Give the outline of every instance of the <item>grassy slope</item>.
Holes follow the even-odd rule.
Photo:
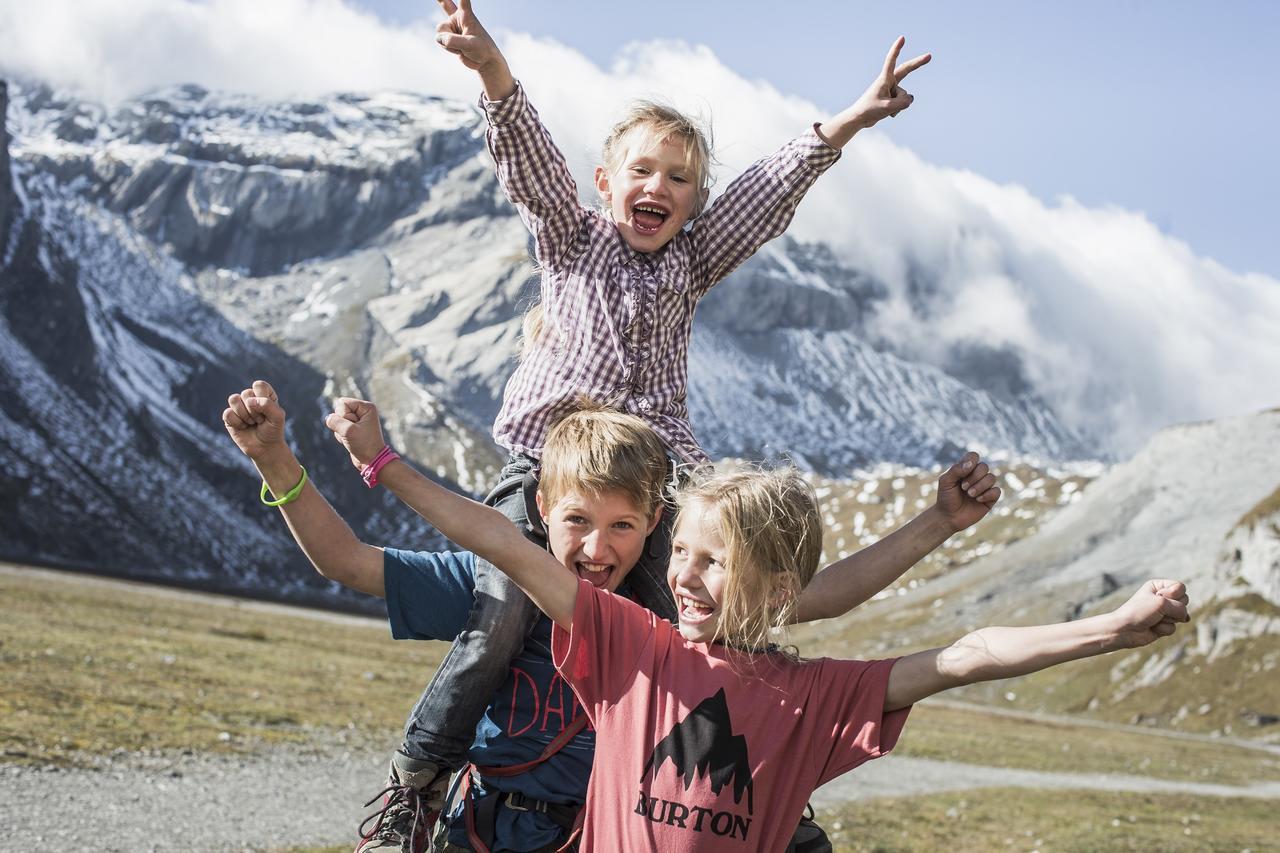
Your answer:
[[[0,697],[0,740],[6,761],[78,765],[115,750],[196,750],[214,752],[246,752],[261,744],[346,741],[371,737],[388,744],[446,648],[442,643],[394,643],[385,625],[348,619],[334,622],[212,603],[212,597],[178,597],[127,587],[38,576],[0,575],[0,609],[6,629],[0,656],[6,687]]]
[[[895,754],[991,766],[1057,772],[1095,772],[1143,776],[1178,781],[1244,785],[1264,781],[1280,781],[1280,756],[1233,744],[1194,741],[1132,731],[1072,725],[1059,720],[1004,717],[981,713],[978,709],[955,708],[926,702],[914,709]]]
[[[816,815],[820,824],[827,828],[836,851],[952,851],[959,853],[999,850],[1042,851],[1232,851],[1275,849],[1274,805],[1267,801],[1239,799],[1206,799],[1180,795],[1070,792],[989,789],[978,791],[879,800],[844,809],[823,811]]]

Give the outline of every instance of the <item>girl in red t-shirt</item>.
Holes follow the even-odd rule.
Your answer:
[[[578,694],[597,732],[596,765],[588,788],[582,850],[650,851],[655,849],[776,851],[785,848],[814,787],[892,749],[913,703],[935,693],[971,683],[1028,674],[1059,663],[1151,643],[1188,621],[1186,589],[1177,580],[1149,580],[1112,612],[1057,625],[982,628],[947,646],[884,661],[806,660],[770,645],[771,633],[791,620],[796,598],[816,573],[821,547],[821,523],[814,491],[793,469],[719,474],[682,491],[667,581],[678,605],[678,624],[673,626],[633,603],[576,577],[547,552],[528,542],[499,512],[442,488],[397,460],[379,475],[392,491],[448,537],[509,574],[554,622],[553,651],[556,665]],[[328,419],[355,460],[375,455],[383,441],[375,412],[368,420]],[[995,487],[990,473],[968,487],[979,495]]]

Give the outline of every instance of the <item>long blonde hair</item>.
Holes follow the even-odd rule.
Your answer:
[[[682,489],[677,496],[680,517],[693,508],[701,509],[715,523],[726,548],[725,567],[727,574],[714,640],[740,649],[759,650],[769,647],[772,631],[792,621],[798,596],[817,571],[822,547],[822,526],[815,491],[792,467],[770,470],[755,469],[716,474]]]

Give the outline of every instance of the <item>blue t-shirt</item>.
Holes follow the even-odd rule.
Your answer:
[[[478,725],[468,759],[477,766],[508,766],[533,760],[583,711],[573,691],[556,670],[551,657],[551,620],[544,616],[538,620],[521,653],[513,660],[508,677],[494,696]],[[474,600],[474,556],[468,552],[413,552],[387,548],[384,560],[386,604],[393,637],[397,639],[427,639],[452,640],[463,629]],[[555,755],[526,773],[504,778],[485,778],[479,790],[519,791],[530,797],[551,802],[580,804],[584,802],[594,754],[595,734],[590,724]],[[498,810],[494,851],[507,850],[519,851],[536,850],[562,839],[562,829],[543,814],[505,809]],[[452,843],[469,848],[460,806],[450,817]]]

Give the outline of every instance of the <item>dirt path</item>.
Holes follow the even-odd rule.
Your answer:
[[[117,766],[98,771],[62,771],[14,767],[0,768],[0,850],[195,851],[242,851],[291,846],[354,843],[364,801],[375,792],[386,758],[380,754],[343,752],[309,756],[283,752],[241,760],[214,759],[191,756],[152,761],[149,767]],[[869,763],[821,788],[812,798],[816,806],[832,806],[841,802],[1001,786],[1049,789],[1073,789],[1184,793],[1206,796],[1238,796],[1280,799],[1280,782],[1245,787],[1155,780],[1143,777],[1009,770],[893,756]]]
[[[386,755],[340,753],[324,756],[307,756],[280,752],[242,761],[183,756],[146,767],[117,766],[97,771],[40,769],[13,767],[0,768],[0,851],[66,850],[127,851],[238,851],[309,845],[354,844],[365,801],[374,794],[385,775]]]
[[[1080,774],[997,768],[891,755],[868,763],[820,788],[813,796],[814,805],[831,806],[844,802],[884,797],[906,796],[991,787],[1006,787],[1073,790],[1183,793],[1206,796],[1252,797],[1280,800],[1280,781],[1242,786],[1159,780],[1147,777],[1113,774],[1085,773]]]

